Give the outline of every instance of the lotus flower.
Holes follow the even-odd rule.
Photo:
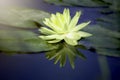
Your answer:
[[[39,30],[43,35],[38,36],[43,39],[44,40],[45,40],[49,43],[57,43],[61,41],[65,41],[67,44],[72,45],[74,46],[78,44],[78,40],[79,40],[83,37],[88,37],[92,35],[92,34],[82,31],[80,30],[83,28],[87,26],[90,22],[90,21],[82,23],[78,25],[77,24],[80,17],[81,13],[80,11],[76,12],[75,16],[72,18],[71,18],[69,9],[64,9],[63,14],[62,14],[58,12],[55,14],[51,14],[51,17],[49,18],[44,18],[46,19],[42,22],[48,27],[41,27]]]

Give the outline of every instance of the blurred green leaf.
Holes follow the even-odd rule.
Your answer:
[[[40,39],[36,39],[24,40],[25,41],[21,40],[10,40],[2,39],[4,40],[0,40],[0,50],[2,51],[9,52],[13,51],[11,52],[38,52],[51,50],[56,48],[56,46],[51,46],[53,45],[48,44],[44,41]]]
[[[119,19],[120,15],[120,12],[115,12],[115,13],[107,15],[103,15],[103,17],[101,17],[98,19],[97,20],[97,24],[98,24],[106,28],[114,31],[115,33],[115,31],[120,32],[120,17]]]
[[[79,6],[92,7],[97,7],[104,6],[109,7],[107,9],[103,9],[102,12],[107,12],[112,10],[113,11],[120,11],[120,0],[43,0],[49,3],[50,3],[58,5],[73,6]]]
[[[87,6],[92,7],[101,6],[105,6],[109,4],[103,0],[43,0],[49,3],[52,3],[58,5],[72,6]]]
[[[24,40],[33,39],[37,39],[38,37],[37,36],[39,35],[34,33],[34,32],[27,30],[25,30],[13,29],[14,30],[10,29],[8,30],[4,29],[0,29],[0,39],[7,40]]]
[[[116,11],[120,11],[120,0],[105,0],[103,1],[107,2],[111,4],[109,7],[111,10]]]
[[[63,2],[63,0],[43,0],[46,2],[57,5],[62,5],[71,6],[71,4]]]
[[[120,57],[120,50],[119,52],[120,46],[120,33],[116,31],[111,30],[104,27],[102,27],[99,25],[91,25],[91,26],[84,28],[84,30],[94,35],[88,38],[85,39],[89,41],[90,41],[91,45],[92,48],[93,46],[96,50],[98,54],[100,54],[110,56],[115,56]]]
[[[39,10],[31,9],[17,8],[0,8],[0,24],[4,24],[9,25],[16,27],[25,28],[36,28],[37,27],[36,23],[42,24],[43,26],[42,20],[45,18],[50,16],[50,14],[46,12]]]
[[[120,48],[119,50],[115,49],[102,48],[98,49],[97,47],[96,49],[98,53],[103,55],[103,54],[107,56],[108,56],[120,57]],[[109,52],[109,55],[108,54]]]
[[[37,52],[46,51],[54,49],[56,49],[57,46],[55,45],[49,44],[45,41],[39,38],[37,33],[32,31],[33,30],[27,30],[15,28],[12,28],[8,26],[2,25],[0,25],[0,51],[13,52]]]
[[[99,25],[89,25],[89,26],[83,29],[83,30],[93,33],[93,36],[92,37],[97,36],[96,37],[98,36],[98,38],[101,37],[111,37],[120,38],[120,33],[116,31],[111,30],[104,27],[102,27]],[[88,37],[88,38],[92,38],[90,37]],[[113,27],[112,25],[111,27]]]
[[[105,16],[99,18],[99,20],[98,18],[96,23],[99,25],[92,27],[91,25],[91,29],[90,29],[92,33],[93,33],[94,36],[88,39],[90,39],[92,43],[92,46],[96,49],[97,53],[104,55],[111,56],[113,56],[120,57],[120,21],[119,16],[120,18],[120,12],[114,12],[114,13],[106,15],[103,15]],[[92,32],[93,31],[94,29],[94,32]]]

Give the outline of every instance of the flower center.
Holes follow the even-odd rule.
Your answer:
[[[66,36],[67,37],[72,39],[73,38],[73,34],[71,33],[67,33]]]

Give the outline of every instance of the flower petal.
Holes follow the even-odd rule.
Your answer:
[[[47,26],[52,29],[53,28],[51,24],[49,23],[53,23],[47,18],[44,19],[46,20],[42,22]]]
[[[57,39],[53,40],[47,42],[49,43],[56,43],[61,41],[61,39]]]
[[[64,35],[59,35],[55,34],[55,35],[43,36],[38,36],[41,38],[45,40],[52,40],[57,39],[61,40],[64,39]]]
[[[46,40],[50,40],[55,39],[53,37],[45,36],[39,36],[41,39]]]
[[[68,27],[69,27],[69,30],[73,29],[76,25],[78,21],[81,14],[81,12],[76,12],[75,16],[73,18],[70,23]]]
[[[66,25],[67,25],[67,27],[70,22],[71,18],[69,9],[64,9],[64,10],[63,14]]]
[[[80,31],[78,33],[80,37],[88,37],[93,35],[91,34],[86,32]]]
[[[72,39],[65,37],[64,39],[67,44],[72,45],[74,46],[78,44],[77,41],[77,40]]]
[[[87,26],[91,21],[87,21],[89,22],[85,22],[80,24],[75,27],[72,31],[78,31],[83,28]]]
[[[62,29],[64,28],[64,24],[65,24],[64,20],[62,19],[63,15],[59,13],[56,13],[57,22],[56,25]]]
[[[47,26],[54,30],[55,32],[59,33],[61,30],[62,29],[55,24],[49,21],[43,23],[47,24]],[[48,25],[49,25],[50,26],[48,26]]]
[[[70,32],[72,33],[68,33],[66,36],[67,38],[75,40],[79,40],[81,37],[81,35],[80,37],[78,32]]]
[[[56,19],[56,15],[55,14],[51,14],[51,18],[50,18],[52,22],[52,23],[56,24],[57,20]]]
[[[41,33],[47,35],[55,34],[57,33],[52,30],[45,27],[41,27],[39,30]]]

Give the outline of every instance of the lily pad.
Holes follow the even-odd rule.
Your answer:
[[[102,6],[106,6],[110,3],[108,3],[103,0],[43,0],[49,3],[52,3],[58,5],[72,6],[81,6],[94,7]]]
[[[40,10],[30,9],[25,8],[27,9],[21,8],[0,8],[0,24],[4,24],[16,27],[25,28],[36,28],[37,27],[36,23],[42,24],[43,26],[42,20],[45,18],[50,16],[50,14],[46,12]]]
[[[0,49],[1,51],[10,52],[38,52],[51,50],[56,48],[57,47],[50,44],[48,44],[44,41],[40,39],[32,39],[30,40],[23,40],[25,41],[21,40],[0,40]]]
[[[13,52],[37,52],[46,51],[54,49],[56,49],[57,46],[52,44],[50,44],[43,40],[38,37],[38,33],[31,31],[33,30],[28,30],[12,28],[8,26],[3,26],[3,24],[0,28],[0,51]]]
[[[120,15],[120,12],[115,12],[115,13],[107,15],[102,15],[104,16],[97,19],[97,24],[98,24],[108,29],[115,31],[120,32],[120,26],[119,28],[120,24],[120,18],[119,20]]]
[[[102,55],[111,56],[120,57],[120,49],[119,51],[120,47],[120,33],[115,31],[113,31],[109,29],[102,27],[99,25],[91,25],[91,26],[84,28],[84,30],[89,32],[93,34],[94,35],[88,38],[85,39],[89,41],[90,41],[91,46],[89,47],[95,48],[97,53]]]

